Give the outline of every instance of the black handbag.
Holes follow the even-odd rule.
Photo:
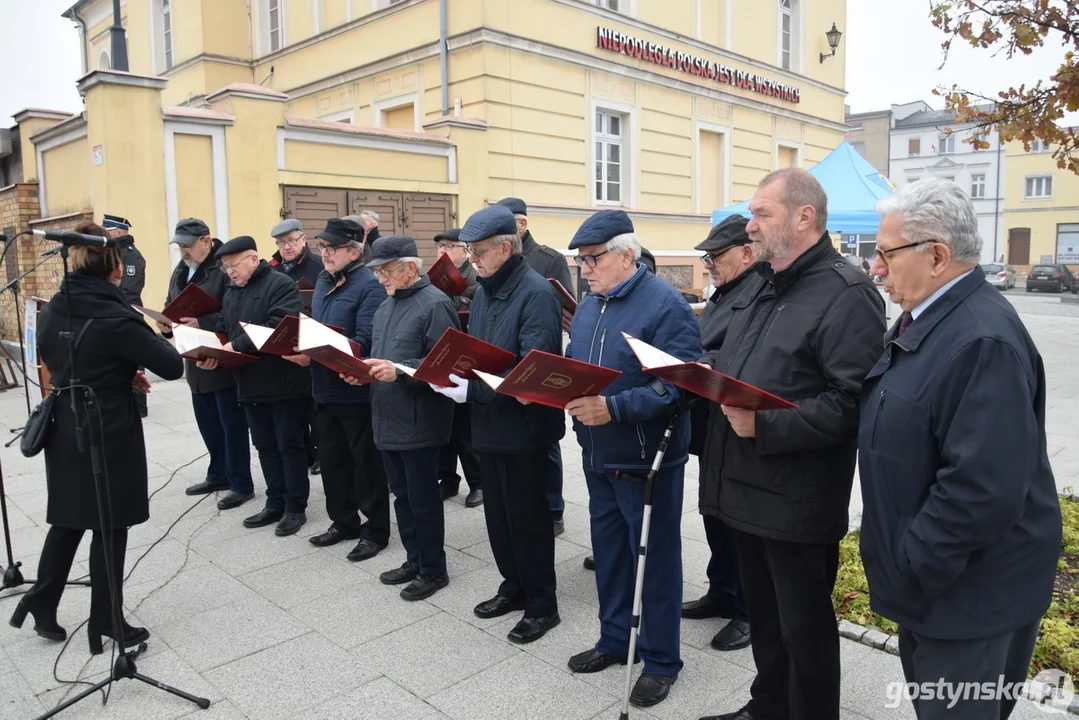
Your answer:
[[[24,426],[20,440],[20,451],[26,457],[34,457],[42,451],[45,445],[54,420],[55,403],[59,392],[56,388],[65,386],[67,382],[57,382],[45,398],[32,411]],[[89,318],[80,331],[74,343],[73,354],[77,355],[78,348],[89,327],[94,320]]]

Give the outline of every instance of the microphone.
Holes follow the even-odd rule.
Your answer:
[[[33,236],[40,237],[49,240],[62,243],[66,245],[82,245],[98,247],[109,247],[116,246],[116,241],[109,239],[105,237],[85,234],[72,231],[53,231],[33,230]]]

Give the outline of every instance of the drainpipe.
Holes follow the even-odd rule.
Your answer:
[[[448,67],[447,26],[447,0],[439,0],[440,42],[440,64],[441,86],[441,112],[442,116],[447,116],[449,112],[448,93]]]
[[[82,49],[83,76],[89,72],[89,68],[87,42],[87,28],[85,20],[78,15],[77,6],[73,6],[65,15],[67,17],[77,23],[79,27],[80,38]]]

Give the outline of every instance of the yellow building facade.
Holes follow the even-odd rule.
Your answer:
[[[1006,147],[1004,220],[1006,233],[1005,260],[1019,271],[1028,271],[1035,263],[1070,264],[1079,272],[1079,176],[1069,170],[1059,168],[1050,149],[1039,141],[1034,143],[1028,152],[1019,141],[1008,143]]]
[[[600,208],[623,207],[668,277],[684,288],[704,287],[705,275],[692,247],[707,235],[712,210],[747,199],[765,173],[784,167],[811,167],[840,143],[844,134],[844,44],[832,55],[825,34],[833,24],[845,28],[845,0],[388,0],[121,0],[131,74],[108,72],[111,0],[83,0],[64,13],[78,24],[84,46],[86,113],[27,133],[38,150],[44,216],[90,208],[131,217],[148,266],[149,297],[162,296],[170,264],[166,239],[175,219],[198,215],[221,237],[251,233],[268,253],[273,249],[267,230],[284,216],[302,219],[310,239],[327,218],[373,208],[381,215],[381,233],[404,232],[423,240],[507,195],[528,202],[530,227],[539,242],[564,249],[581,221]],[[93,103],[94,89],[121,103],[109,109]],[[121,181],[126,172],[138,172],[138,182]]]

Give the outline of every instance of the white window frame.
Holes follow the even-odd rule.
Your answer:
[[[907,157],[921,157],[922,150],[921,145],[922,137],[907,137],[907,143],[908,147],[907,150]],[[918,141],[918,152],[911,152],[910,146],[912,141]]]
[[[387,8],[395,4],[403,2],[405,0],[371,0],[371,11],[373,12]]]
[[[598,109],[593,116],[593,161],[592,170],[601,169],[598,181],[593,174],[592,184],[593,202],[597,205],[606,205],[619,206],[624,204],[625,186],[625,175],[627,142],[625,137],[626,117],[623,113],[604,109]],[[617,163],[619,170],[617,183],[618,199],[611,199],[608,195],[611,183],[607,173],[607,164],[615,165],[609,158],[608,149],[618,147],[619,159]],[[608,120],[618,120],[618,135],[595,129],[597,124],[606,125]],[[596,145],[602,146],[604,157],[600,158]]]
[[[801,19],[802,9],[800,0],[776,0],[776,6],[778,11],[776,28],[777,46],[777,52],[776,65],[781,69],[795,73],[802,71],[802,46],[802,24]],[[790,26],[789,30],[790,44],[788,49],[789,57],[788,66],[784,68],[783,59],[784,54],[783,41],[783,19],[786,15],[790,17]],[[789,5],[789,9],[782,7],[785,3]],[[727,0],[729,6],[734,0]]]
[[[102,70],[111,69],[111,58],[107,49],[102,49],[98,54],[95,69]],[[102,64],[102,58],[105,58],[105,65]]]
[[[981,199],[985,199],[987,185],[985,172],[971,175],[971,187],[970,196],[972,200]],[[976,193],[975,190],[981,190]]]
[[[1024,177],[1024,200],[1049,200],[1053,199],[1054,187],[1054,176],[1051,174],[1033,174]],[[1036,190],[1038,187],[1038,181],[1043,181],[1041,184],[1043,190],[1047,189],[1047,192],[1036,194],[1029,191],[1032,189]]]
[[[317,35],[321,33],[322,17],[322,0],[312,0],[312,10],[313,14],[312,23],[312,35]]]
[[[1042,153],[1050,151],[1048,147],[1043,141],[1039,139],[1031,140],[1031,153]]]
[[[701,189],[701,179],[703,170],[701,166],[700,139],[702,133],[718,134],[722,136],[723,158],[724,162],[722,195],[720,207],[726,207],[731,204],[732,184],[732,171],[733,167],[731,159],[732,145],[732,132],[730,126],[700,121],[696,121],[694,135],[694,152],[696,173],[694,179],[694,205],[696,213],[709,212],[718,208],[708,208],[702,207]]]
[[[344,123],[346,121],[350,124],[355,125],[356,121],[356,109],[350,109],[348,110],[341,111],[318,117],[319,120]]]
[[[794,150],[796,162],[794,168],[801,168],[803,161],[803,144],[794,141],[784,140],[778,140],[774,143],[772,165],[773,171],[780,169],[778,165],[779,151],[780,147]]]
[[[284,0],[266,0],[265,6],[266,10],[266,52],[271,53],[278,52],[286,47],[285,32],[285,4]],[[271,18],[275,8],[277,13],[277,22],[278,26],[276,31],[277,37],[278,47],[274,48],[274,30]]]
[[[955,133],[940,133],[937,138],[938,142],[937,155],[946,155],[955,154]]]
[[[162,61],[163,69],[166,71],[172,68],[174,64],[173,22],[172,16],[171,0],[160,0],[160,15],[162,46]]]
[[[638,205],[638,185],[635,181],[635,175],[639,166],[639,133],[638,110],[637,106],[611,100],[594,98],[590,108],[589,121],[589,161],[586,172],[588,207],[617,207],[632,208]],[[599,112],[622,115],[622,141],[620,184],[620,201],[616,203],[608,201],[597,200],[595,190],[595,168],[597,160],[595,146],[598,139],[596,131],[596,116]]]
[[[374,127],[384,127],[383,122],[383,113],[390,111],[412,104],[414,112],[414,124],[413,131],[421,131],[421,117],[418,91],[404,95],[398,96],[375,102],[373,106],[374,114]]]

